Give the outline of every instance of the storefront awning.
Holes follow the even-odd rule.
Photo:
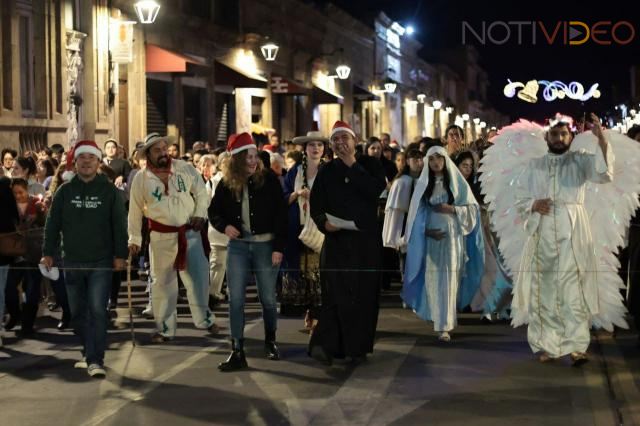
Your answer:
[[[335,103],[342,104],[343,102],[343,98],[341,95],[330,92],[323,89],[315,85],[314,85],[312,90],[313,102],[316,104],[331,104]]]
[[[355,100],[362,101],[380,101],[380,97],[372,93],[366,89],[362,87],[357,85],[353,85],[353,96]]]
[[[146,73],[185,73],[188,69],[188,64],[203,66],[208,66],[210,65],[197,58],[171,51],[152,44],[146,44]],[[227,64],[215,60],[215,77],[216,85],[222,85],[231,86],[235,88],[267,88],[267,80],[260,76]]]
[[[197,59],[165,49],[153,44],[146,44],[146,73],[161,73],[182,72],[186,72],[188,63],[199,65],[207,65],[207,64]]]
[[[226,85],[238,88],[267,88],[268,81],[264,78],[256,74],[253,74],[244,70],[216,61],[215,64],[215,79],[216,85]]]
[[[282,76],[276,74],[272,74],[271,81],[271,90],[273,94],[284,95],[308,95],[310,90],[298,83],[292,80]]]

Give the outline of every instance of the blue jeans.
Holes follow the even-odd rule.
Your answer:
[[[110,292],[112,275],[112,262],[73,262],[65,259],[64,264],[65,283],[71,315],[71,321],[75,334],[80,337],[83,347],[83,353],[88,364],[96,363],[102,365],[105,351],[108,321],[107,306]]]
[[[273,246],[272,242],[253,242],[230,240],[227,251],[227,280],[229,295],[229,309],[231,337],[235,341],[243,338],[244,327],[245,323],[244,312],[246,289],[247,282],[251,273],[255,274],[259,297],[262,307],[263,320],[266,332],[275,332],[277,328],[276,282],[279,266],[272,266],[272,259]]]

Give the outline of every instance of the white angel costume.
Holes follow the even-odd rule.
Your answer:
[[[415,179],[408,174],[404,174],[393,181],[389,193],[385,207],[385,214],[382,234],[384,247],[392,248],[401,252],[406,252],[406,247],[403,240],[406,222],[406,218],[409,210],[410,203],[415,181]]]
[[[492,213],[492,222],[500,238],[500,250],[514,279],[512,310],[513,327],[528,323],[528,342],[534,352],[543,351],[555,358],[575,352],[585,352],[590,342],[590,324],[612,331],[614,325],[626,328],[625,311],[619,289],[623,285],[617,273],[618,264],[615,253],[638,202],[640,153],[637,143],[613,131],[604,131],[608,142],[606,152],[602,152],[592,132],[581,133],[574,138],[569,151],[559,155],[548,152],[543,128],[537,124],[523,120],[501,130],[482,160],[482,186]],[[531,212],[534,200],[552,199],[552,212],[546,216]],[[626,160],[616,163],[615,156]]]
[[[408,213],[405,237],[408,242],[407,254],[402,295],[404,302],[415,311],[418,316],[427,321],[433,321],[435,331],[448,332],[457,325],[457,309],[468,305],[478,289],[484,262],[484,246],[481,227],[479,207],[468,184],[443,147],[436,146],[429,149],[425,157],[437,154],[445,158],[449,184],[454,200],[455,214],[437,213],[433,206],[449,202],[443,178],[436,178],[430,199],[426,199],[425,193],[429,183],[429,168],[426,164],[415,186]],[[447,234],[440,240],[425,237],[425,229],[439,229]]]

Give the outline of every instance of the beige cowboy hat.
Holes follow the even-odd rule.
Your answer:
[[[310,131],[304,136],[298,136],[293,138],[292,142],[295,144],[304,144],[311,141],[319,141],[328,144],[330,139],[323,137],[321,132],[317,131]]]
[[[176,141],[176,137],[172,135],[162,136],[157,133],[151,133],[147,135],[142,145],[139,149],[142,152],[146,154],[149,148],[160,141],[164,141],[168,144],[174,143]]]

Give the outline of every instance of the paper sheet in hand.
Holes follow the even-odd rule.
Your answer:
[[[357,231],[359,230],[356,225],[354,221],[350,221],[331,215],[327,213],[326,216],[330,224],[340,229]]]

